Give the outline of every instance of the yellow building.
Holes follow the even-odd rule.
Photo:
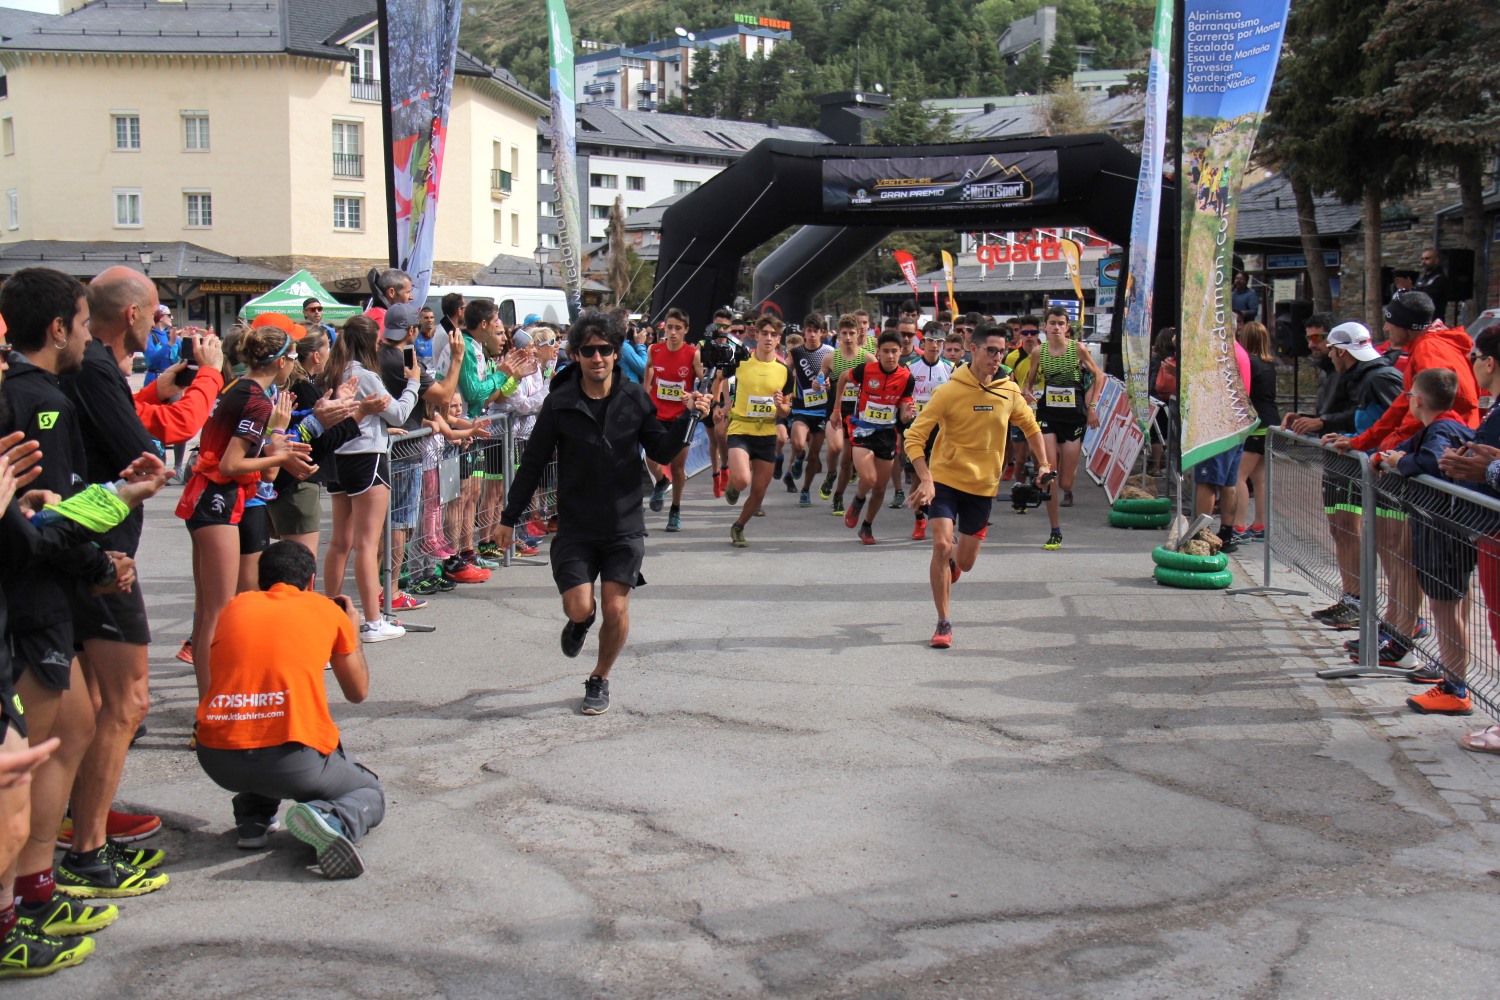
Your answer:
[[[88,272],[88,257],[107,265],[137,259],[141,245],[157,251],[152,270],[167,300],[184,305],[213,289],[192,311],[214,321],[264,283],[306,267],[333,291],[352,294],[366,289],[364,274],[389,260],[381,92],[374,0],[262,0],[249,4],[98,0],[83,7],[67,0],[61,15],[0,10],[0,274],[40,261],[78,260],[69,270]],[[538,242],[537,121],[547,105],[510,76],[459,53],[439,206],[434,282],[468,283],[491,262],[525,272]],[[217,277],[189,267],[169,272],[173,254],[238,261]]]

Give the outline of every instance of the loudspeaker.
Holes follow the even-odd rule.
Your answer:
[[[1306,300],[1277,300],[1275,304],[1275,325],[1274,334],[1276,349],[1280,355],[1290,358],[1310,356],[1310,351],[1306,342],[1305,327],[1306,322],[1313,312],[1313,303]]]
[[[1474,297],[1474,282],[1475,256],[1473,250],[1466,248],[1450,248],[1441,252],[1446,259],[1445,266],[1449,283],[1449,302],[1454,303],[1468,301]]]

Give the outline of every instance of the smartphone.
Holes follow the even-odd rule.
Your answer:
[[[195,347],[196,341],[194,337],[185,335],[181,337],[179,343],[178,360],[185,362],[192,366],[195,362]]]
[[[403,349],[403,362],[405,367],[409,369],[415,365],[415,352],[413,347],[408,347]]]

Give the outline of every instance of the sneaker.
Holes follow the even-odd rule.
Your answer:
[[[162,823],[158,816],[147,814],[128,814],[111,809],[108,814],[106,824],[106,838],[119,843],[131,843],[149,838],[161,829]],[[61,823],[56,845],[61,849],[70,850],[72,845],[73,824],[71,817],[65,817]]]
[[[430,576],[412,584],[408,593],[413,596],[424,598],[442,592],[438,578],[434,576]]]
[[[405,592],[399,592],[391,603],[391,610],[396,611],[407,611],[420,609],[427,605],[427,601],[418,599]]]
[[[831,513],[835,516],[843,516],[845,513],[845,507],[842,495],[837,495],[832,498]]]
[[[1254,541],[1264,541],[1265,537],[1265,526],[1262,524],[1253,524],[1248,527],[1248,532]]]
[[[585,691],[580,708],[582,714],[589,715],[600,715],[606,713],[609,707],[608,679],[592,675],[584,681]]]
[[[853,501],[849,504],[844,519],[845,528],[854,529],[859,522],[859,516],[865,502],[864,497],[856,496]]]
[[[823,481],[819,488],[819,497],[824,500],[828,500],[832,498],[832,493],[835,480],[835,475],[828,475]]]
[[[1002,472],[1002,481],[1008,481],[1013,479],[1014,473],[1014,467],[1013,463],[1007,463]]]
[[[0,978],[38,977],[48,975],[64,968],[78,965],[93,953],[95,946],[93,939],[86,937],[72,943],[37,931],[29,925],[18,920],[0,946]]]
[[[782,478],[787,493],[793,493],[798,492],[796,482],[798,481],[789,473]]]
[[[917,517],[915,520],[914,527],[911,535],[911,539],[920,541],[925,540],[926,536],[927,522],[925,518]]]
[[[804,458],[800,457],[795,457],[791,467],[790,476],[795,480],[801,480],[804,470]]]
[[[1220,530],[1219,535],[1221,542],[1220,552],[1223,554],[1231,554],[1238,550],[1238,543],[1232,528]]]
[[[745,537],[743,526],[736,522],[730,526],[730,536],[732,546],[739,548],[744,548],[749,546],[749,542]]]
[[[1350,607],[1342,598],[1327,607],[1326,607],[1310,613],[1310,617],[1317,621],[1321,622],[1332,616],[1336,615],[1345,608]]]
[[[268,846],[270,833],[278,832],[281,828],[277,817],[273,816],[268,820],[260,819],[252,819],[238,824],[236,846],[241,849],[260,849]]]
[[[1425,617],[1419,617],[1417,621],[1417,626],[1413,636],[1414,639],[1419,640],[1430,637],[1432,633],[1431,624]]]
[[[489,571],[456,559],[444,565],[444,576],[455,584],[477,584],[487,581],[490,576]]]
[[[513,549],[515,556],[527,557],[535,556],[539,554],[539,549],[533,545],[528,544],[524,542],[518,541],[514,543]]]
[[[138,849],[107,840],[104,847],[107,857],[144,870],[151,870],[160,866],[166,859],[165,852],[157,849]]]
[[[673,510],[669,514],[665,530],[668,532],[679,532],[681,529],[681,516],[679,511]]]
[[[1423,714],[1440,714],[1460,716],[1467,716],[1473,713],[1472,700],[1465,688],[1463,695],[1455,694],[1456,689],[1449,681],[1444,680],[1421,694],[1406,699],[1407,705],[1417,712]]]
[[[894,491],[892,499],[888,506],[889,509],[899,509],[905,506],[905,494],[903,489],[898,487]]]
[[[565,623],[560,640],[563,654],[570,658],[576,657],[581,650],[588,632],[596,620],[596,614],[592,613],[585,621],[578,623],[569,620]]]
[[[365,872],[365,866],[353,843],[347,838],[337,818],[325,815],[308,804],[299,802],[291,806],[286,812],[286,828],[293,836],[314,848],[319,869],[324,876],[331,879],[355,878]]]
[[[1074,507],[1074,498],[1072,490],[1064,490],[1060,503],[1060,507]]]
[[[1379,646],[1377,655],[1379,666],[1407,669],[1415,669],[1420,665],[1411,646],[1394,636],[1387,636]],[[1358,661],[1358,655],[1353,655],[1350,660]]]
[[[533,518],[526,523],[526,531],[529,536],[538,538],[545,537],[548,532],[546,524],[537,518]]]
[[[1232,543],[1237,546],[1254,542],[1256,540],[1247,528],[1243,531],[1236,529],[1231,534]]]
[[[802,490],[799,495],[798,508],[809,508],[812,504],[810,490]]]
[[[190,665],[194,664],[193,658],[192,641],[189,639],[183,642],[175,655],[175,659]]]
[[[69,937],[94,933],[111,924],[119,915],[119,908],[112,904],[95,905],[75,900],[64,894],[55,891],[50,901],[38,904],[16,903],[17,920],[26,923],[37,933],[59,937]]]
[[[939,621],[930,642],[932,648],[946,649],[952,647],[952,626],[950,622],[944,621]]]
[[[712,491],[714,498],[722,498],[724,495],[724,478],[720,473],[716,472],[713,476],[712,483]]]
[[[384,619],[381,619],[373,622],[367,621],[360,626],[360,637],[363,642],[379,642],[404,636],[406,632],[404,628]]]
[[[471,566],[481,570],[490,571],[501,568],[502,564],[502,560],[498,558],[492,558],[476,553],[466,558],[466,560]]]
[[[1443,680],[1445,676],[1440,665],[1432,661],[1428,661],[1422,665],[1408,672],[1405,679],[1409,682],[1420,684],[1435,684]]]
[[[762,517],[766,516],[763,508],[759,508],[755,511],[753,516],[758,517]]]
[[[1348,631],[1360,627],[1360,612],[1356,606],[1341,602],[1336,609],[1325,609],[1331,612],[1319,620],[1322,624],[1335,630]]]
[[[774,461],[773,475],[772,479],[783,479],[784,456],[777,456]]]
[[[487,559],[500,559],[503,555],[503,551],[497,542],[491,541],[481,543],[477,547],[477,554]]]
[[[659,512],[663,509],[666,495],[670,485],[669,481],[664,477],[657,480],[651,492],[649,500],[649,507],[652,512]]]
[[[457,589],[457,584],[452,580],[441,574],[437,574],[429,578],[439,593],[450,593]]]
[[[962,571],[957,565],[955,560],[949,559],[950,577],[950,584],[956,584],[962,575]]]
[[[734,506],[737,502],[740,496],[740,490],[726,484],[724,492],[724,496],[730,506]]]
[[[1049,550],[1056,550],[1060,548],[1062,544],[1062,535],[1061,530],[1053,529],[1044,545],[1044,549]]]
[[[865,522],[860,525],[858,533],[859,540],[863,545],[872,546],[876,544],[876,540],[873,534],[872,527],[869,522]]]
[[[112,857],[104,847],[84,857],[71,853],[66,854],[56,863],[55,876],[58,891],[78,898],[119,898],[137,896],[159,890],[168,884],[169,876],[164,873],[152,873]]]

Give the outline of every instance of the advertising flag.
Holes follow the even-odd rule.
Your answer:
[[[558,232],[570,316],[575,318],[581,310],[583,241],[580,204],[576,167],[576,120],[574,46],[569,18],[563,0],[547,0],[550,41],[550,64],[551,138]]]
[[[955,269],[954,258],[948,251],[944,250],[941,254],[948,295],[948,308],[955,318],[958,314],[958,310],[954,292]]]
[[[895,250],[892,256],[898,264],[905,279],[912,289],[914,296],[920,296],[920,291],[917,282],[918,273],[913,255],[906,250]]]
[[[1076,320],[1080,325],[1080,332],[1084,316],[1084,300],[1081,281],[1081,246],[1077,241],[1065,238],[1058,241],[1061,252],[1067,263],[1068,274],[1076,294],[1079,305],[1079,312]]]
[[[1132,219],[1128,270],[1125,285],[1122,347],[1124,379],[1132,416],[1144,427],[1150,417],[1150,391],[1149,378],[1152,329],[1152,307],[1158,239],[1169,84],[1168,64],[1173,30],[1174,0],[1158,0],[1149,59],[1140,169]]]
[[[1183,276],[1179,373],[1183,469],[1238,446],[1258,423],[1238,368],[1234,343],[1235,319],[1231,306],[1232,262],[1239,193],[1278,63],[1289,0],[1187,0],[1185,7],[1181,111],[1183,119],[1181,198],[1181,237]]]
[[[423,302],[431,283],[438,201],[454,75],[462,0],[384,0],[379,15],[384,44],[382,55],[386,85],[383,108],[390,153],[388,158],[391,240],[394,260],[412,278],[414,301]]]

